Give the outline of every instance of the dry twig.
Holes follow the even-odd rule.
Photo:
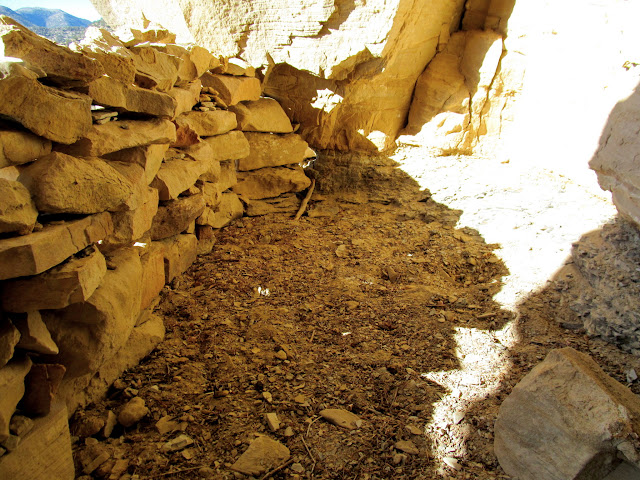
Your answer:
[[[311,184],[308,190],[306,195],[301,204],[299,209],[294,218],[294,221],[297,221],[302,215],[305,211],[308,203],[310,200],[314,190],[315,186],[315,179],[311,179]]]

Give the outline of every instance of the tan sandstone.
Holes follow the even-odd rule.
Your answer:
[[[91,99],[87,96],[57,89],[43,85],[37,80],[39,75],[23,67],[20,61],[6,59],[0,63],[0,97],[4,99],[0,104],[0,113],[18,122],[34,133],[53,141],[65,144],[71,144],[87,133],[91,127],[92,121],[90,110]]]
[[[231,190],[241,196],[251,199],[259,199],[276,197],[284,193],[295,192],[299,192],[309,187],[311,182],[301,167],[290,168],[288,167],[275,167],[238,173],[238,182]]]
[[[222,101],[228,106],[234,105],[242,101],[246,101],[259,100],[261,93],[261,85],[259,79],[252,77],[240,77],[229,75],[222,75],[206,73],[201,77],[203,87],[210,87],[216,90]]]
[[[229,110],[235,113],[237,118],[238,128],[243,131],[283,133],[291,133],[293,130],[290,120],[281,106],[275,99],[265,97],[254,101],[245,101],[229,107]]]
[[[172,237],[156,242],[163,249],[165,272],[165,283],[171,282],[176,276],[181,274],[189,268],[196,259],[198,242],[196,236],[191,234],[185,234]]]
[[[244,207],[237,194],[232,192],[226,192],[221,194],[220,202],[214,207],[206,207],[199,218],[196,221],[198,225],[205,226],[209,226],[215,228],[221,228],[229,224],[233,221],[243,216],[244,212]]]
[[[0,368],[5,366],[13,356],[15,348],[20,339],[20,332],[12,323],[8,318],[0,318]]]
[[[58,150],[71,155],[84,156],[99,156],[125,149],[152,144],[163,144],[175,141],[175,126],[171,121],[160,119],[150,120],[123,120],[109,122],[103,125],[93,125],[84,137],[71,145],[55,148]]]
[[[144,170],[147,185],[151,184],[161,166],[165,155],[169,147],[169,143],[161,143],[129,148],[106,154],[102,157],[109,160],[132,163],[142,166]]]
[[[245,132],[245,135],[249,143],[250,149],[249,155],[238,162],[238,169],[241,171],[253,170],[267,167],[301,163],[305,158],[308,145],[299,135],[295,134],[277,135],[266,133]]]
[[[103,75],[104,71],[100,63],[79,53],[74,52],[32,32],[7,16],[1,15],[0,20],[0,40],[4,45],[3,56],[19,58],[31,65],[35,65],[46,73],[48,79],[63,85],[80,83],[85,84]]]
[[[21,314],[15,314],[11,315],[12,321],[16,327],[20,332],[20,340],[15,347],[30,352],[41,354],[55,355],[60,351],[52,338],[38,311],[32,311]]]
[[[4,310],[10,312],[26,312],[38,310],[63,308],[71,304],[86,301],[93,293],[100,284],[107,270],[106,262],[102,254],[95,247],[91,246],[59,265],[36,276],[5,281],[1,288],[1,305]]]
[[[107,162],[99,158],[79,158],[58,152],[53,152],[27,167],[21,175],[20,179],[24,182],[33,197],[38,211],[46,213],[60,213],[89,214],[119,209],[124,202],[133,194],[133,187],[130,182]]]
[[[30,369],[32,364],[31,360],[26,356],[15,356],[12,361],[0,369],[0,389],[3,393],[0,397],[0,443],[9,437],[9,423],[18,403],[24,394],[25,390],[24,380]]]
[[[213,110],[204,112],[192,111],[184,113],[175,119],[177,126],[187,126],[194,131],[201,137],[214,136],[223,134],[235,129],[237,125],[236,116],[233,112],[224,110]]]
[[[109,213],[104,212],[77,220],[49,226],[45,226],[43,230],[24,236],[4,239],[0,239],[0,280],[38,274],[58,264],[87,246],[103,239],[113,231],[113,224]]]
[[[37,136],[30,132],[4,126],[0,126],[0,169],[12,165],[28,163],[51,152],[51,141],[41,137]]]
[[[156,216],[154,217],[150,233],[152,240],[160,240],[177,235],[185,231],[189,226],[203,211],[206,205],[202,194],[168,201],[159,206]]]
[[[92,98],[96,104],[104,106],[117,108],[124,111],[142,113],[157,116],[163,116],[171,118],[176,115],[177,101],[171,96],[165,93],[155,91],[121,83],[120,81],[111,78],[107,76],[103,76],[89,83],[87,87],[80,91],[86,94]]]
[[[141,284],[142,270],[139,254],[135,248],[124,248],[115,252],[109,259],[112,268],[107,271],[101,284],[86,302],[76,303],[60,310],[50,310],[42,312],[43,318],[61,352],[52,359],[67,367],[67,377],[73,377],[97,371],[99,367],[125,344],[134,326],[139,313],[142,288]]]
[[[29,192],[22,183],[0,178],[0,233],[8,233],[15,232],[22,235],[30,233],[34,227],[38,216],[38,212]]]

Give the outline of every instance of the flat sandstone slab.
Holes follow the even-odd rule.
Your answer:
[[[24,236],[4,239],[0,239],[0,280],[39,274],[58,264],[89,245],[103,239],[113,231],[113,223],[109,213],[105,212],[81,219],[56,225],[46,226],[43,230]]]

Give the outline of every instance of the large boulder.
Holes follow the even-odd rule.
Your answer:
[[[500,464],[507,474],[521,480],[551,480],[603,478],[623,459],[640,467],[640,452],[636,443],[640,429],[640,400],[627,388],[610,377],[588,356],[570,348],[554,350],[519,383],[501,405],[496,423],[494,448]]]
[[[629,97],[615,106],[603,131],[600,140],[600,144],[590,164],[591,168],[596,171],[600,185],[603,189],[611,191],[613,200],[619,212],[640,227],[640,171],[638,167],[637,156],[640,145],[640,139],[637,133],[637,126],[640,122],[640,86]]]

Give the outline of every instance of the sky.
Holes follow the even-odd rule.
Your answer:
[[[39,7],[53,9],[60,9],[72,15],[92,21],[97,20],[101,18],[100,14],[94,8],[90,0],[0,0],[0,5],[10,8],[14,11],[24,7]]]

